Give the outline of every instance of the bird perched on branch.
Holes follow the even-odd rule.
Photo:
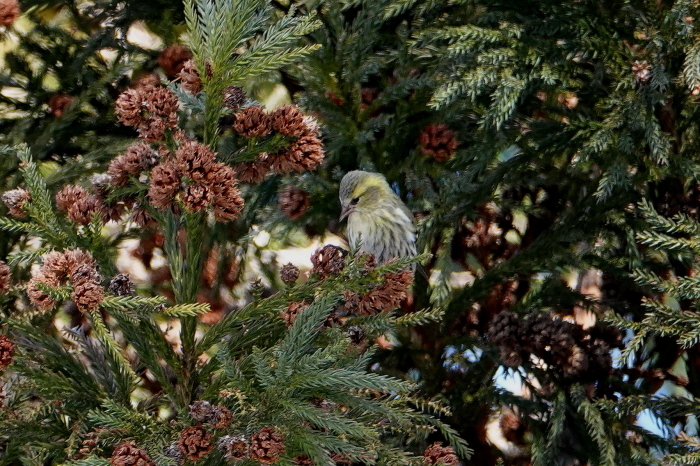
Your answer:
[[[391,259],[416,255],[416,234],[413,215],[399,197],[391,188],[382,174],[363,171],[350,171],[341,179],[339,194],[342,210],[340,220],[348,218],[347,234],[351,248],[359,252],[373,254],[379,265]]]

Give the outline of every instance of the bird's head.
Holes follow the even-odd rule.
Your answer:
[[[340,220],[342,220],[353,212],[364,213],[369,213],[381,207],[383,203],[391,199],[394,194],[384,176],[378,173],[374,173],[362,171],[351,171],[346,174],[340,182],[339,197],[342,209]]]

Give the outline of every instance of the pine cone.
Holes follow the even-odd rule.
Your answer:
[[[246,107],[234,115],[235,120],[232,126],[234,130],[242,136],[249,138],[265,136],[271,132],[271,122],[269,116],[263,112],[263,106],[254,105]]]
[[[32,277],[27,284],[26,291],[30,301],[34,307],[41,311],[45,311],[51,309],[55,306],[55,299],[50,296],[39,288],[39,284],[42,284],[51,288],[58,288],[60,285],[58,281],[54,275],[48,274],[40,269],[32,275]]]
[[[520,344],[519,336],[521,327],[521,320],[515,313],[508,311],[502,311],[493,318],[489,329],[486,334],[488,341],[496,345],[506,345],[518,347]]]
[[[375,315],[384,312],[389,312],[397,308],[407,295],[407,291],[413,280],[413,273],[409,270],[404,270],[400,272],[387,274],[384,278],[384,283],[370,290],[361,300],[356,311],[358,315]]]
[[[200,93],[202,89],[202,82],[199,74],[195,66],[194,61],[190,59],[185,62],[178,74],[181,83],[181,87],[187,92],[191,94],[196,95]]]
[[[286,186],[283,191],[279,195],[278,204],[281,211],[291,220],[296,220],[300,218],[304,215],[310,204],[308,193],[302,189],[291,186]]]
[[[232,420],[232,414],[230,410],[226,407],[217,405],[213,407],[212,414],[208,422],[213,428],[218,429],[222,429],[227,427],[231,424]]]
[[[81,447],[78,452],[78,453],[74,459],[81,459],[90,454],[93,450],[97,444],[97,434],[94,432],[88,432],[85,436],[81,443]]]
[[[0,370],[3,370],[12,363],[13,357],[15,352],[15,348],[14,344],[8,337],[4,335],[0,335]]]
[[[281,268],[280,273],[281,280],[286,284],[290,284],[294,283],[299,278],[300,272],[298,268],[291,263],[288,263]]]
[[[71,221],[79,224],[86,225],[90,223],[95,215],[99,213],[99,218],[103,220],[103,211],[105,210],[105,206],[99,197],[91,195],[86,198],[78,198],[75,203],[68,206],[67,214]]]
[[[233,170],[228,166],[221,163],[215,163],[207,180],[212,189],[214,196],[213,202],[214,208],[214,215],[217,221],[226,222],[234,219],[238,217],[244,206],[244,201],[237,186],[237,181]]]
[[[58,117],[62,116],[75,100],[75,97],[65,94],[56,94],[51,97],[48,102],[51,112],[54,117]]]
[[[189,406],[189,413],[192,418],[196,421],[201,423],[208,422],[213,412],[213,407],[210,402],[206,401],[197,401]]]
[[[218,448],[222,451],[227,459],[236,460],[240,460],[246,458],[249,452],[249,445],[245,436],[241,434],[242,435],[230,436],[223,436],[218,443]]]
[[[458,466],[459,461],[453,448],[449,446],[445,447],[442,446],[442,442],[436,442],[431,445],[425,450],[424,455],[425,463],[428,465],[451,466]]]
[[[346,335],[350,340],[353,343],[357,345],[361,343],[365,340],[365,332],[363,328],[359,326],[350,326],[346,331]]]
[[[119,121],[126,126],[137,127],[143,122],[143,112],[145,108],[145,100],[146,92],[139,89],[134,89],[132,88],[125,91],[119,96],[115,104],[115,112]]]
[[[169,79],[175,78],[185,65],[186,62],[192,58],[192,53],[185,47],[179,44],[175,44],[163,49],[157,60],[158,64],[165,72]]]
[[[324,157],[323,145],[320,139],[315,135],[306,133],[294,142],[287,148],[280,151],[272,158],[272,168],[278,173],[283,174],[295,172],[301,173],[305,171],[312,170],[323,161]]]
[[[142,153],[152,151],[148,145],[142,142],[138,142],[128,148],[126,153],[118,156],[111,161],[107,173],[110,177],[111,183],[115,186],[126,186],[129,180],[130,175],[138,176],[142,170]]]
[[[643,61],[635,60],[631,67],[633,73],[634,73],[636,82],[644,84],[648,83],[651,78],[651,74],[652,66],[645,60]]]
[[[7,28],[11,27],[20,15],[21,14],[20,9],[19,2],[16,0],[0,0],[0,26],[3,26]]]
[[[148,197],[151,205],[157,209],[165,209],[169,207],[173,204],[173,199],[180,187],[181,183],[180,177],[177,169],[174,163],[169,161],[156,166],[151,173],[149,190],[148,191]]]
[[[181,174],[196,182],[200,182],[206,179],[209,175],[214,167],[216,154],[207,145],[194,141],[186,141],[176,150],[175,155],[176,167]]]
[[[286,324],[287,328],[290,328],[293,324],[298,314],[304,310],[308,305],[305,300],[300,302],[294,302],[290,303],[286,309],[280,313],[281,317]]]
[[[93,311],[98,309],[100,304],[104,299],[104,291],[101,285],[101,279],[94,266],[84,264],[72,270],[70,278],[72,283],[73,291],[71,297],[81,312],[85,312],[89,310]]]
[[[185,188],[182,194],[182,201],[184,204],[186,209],[191,212],[199,212],[205,210],[212,202],[214,197],[214,193],[208,185],[201,183],[194,183]]]
[[[570,354],[565,363],[563,364],[562,369],[566,377],[572,378],[576,378],[588,370],[589,364],[588,356],[582,348],[576,345],[571,350]]]
[[[111,279],[109,285],[108,289],[116,296],[122,297],[132,295],[135,289],[135,286],[130,277],[128,273],[120,273]]]
[[[110,466],[157,466],[155,462],[152,461],[145,450],[140,448],[132,441],[121,442],[115,449],[110,459]]]
[[[311,257],[311,261],[313,265],[312,272],[320,275],[322,279],[324,279],[330,276],[339,274],[343,269],[345,265],[345,256],[347,255],[347,251],[337,246],[331,245],[327,245],[318,249],[317,249]]]
[[[19,218],[25,217],[27,214],[22,208],[26,202],[30,202],[31,197],[28,191],[24,189],[19,188],[7,191],[2,195],[2,201],[8,208],[10,215]]]
[[[295,105],[286,105],[275,110],[270,116],[271,125],[274,130],[285,136],[292,137],[300,137],[306,133],[305,114]]]
[[[78,202],[89,198],[89,194],[83,187],[76,185],[66,185],[56,194],[55,198],[58,209],[63,212],[67,212],[70,207]]]
[[[258,155],[257,160],[250,162],[240,162],[234,167],[235,174],[240,181],[244,183],[257,183],[263,180],[270,171],[271,169],[271,161],[266,152]]]
[[[160,86],[161,85],[161,81],[157,74],[153,73],[145,73],[140,76],[133,82],[131,87],[137,90],[144,91],[150,91]]]
[[[231,110],[236,111],[245,103],[246,99],[246,95],[242,87],[236,86],[228,86],[224,92],[224,106]]]
[[[274,428],[266,427],[251,436],[249,455],[254,460],[264,464],[275,463],[279,458],[285,449],[282,437]]]
[[[176,96],[168,88],[160,87],[147,92],[143,99],[143,104],[149,115],[142,119],[137,128],[140,137],[148,142],[157,141],[163,139],[166,130],[176,128],[178,123],[177,111],[179,106],[179,102]]]
[[[213,447],[212,441],[212,434],[201,426],[193,426],[185,429],[181,432],[178,442],[178,447],[183,456],[185,456],[192,461],[196,461],[207,455]]]
[[[296,466],[314,466],[314,462],[306,455],[300,455],[293,458],[293,464]]]
[[[448,126],[444,124],[430,124],[419,134],[419,140],[422,152],[427,155],[432,157],[439,162],[445,162],[453,156],[454,152],[458,145],[454,131],[450,130]]]

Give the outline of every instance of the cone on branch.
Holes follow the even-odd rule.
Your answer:
[[[280,277],[283,282],[288,285],[296,282],[299,277],[300,273],[299,269],[291,263],[287,263],[281,268],[280,273]]]
[[[301,173],[315,169],[324,160],[324,151],[322,141],[315,135],[305,133],[285,149],[280,150],[277,154],[272,157],[271,167],[274,171],[281,174],[286,174],[296,172]]]
[[[453,156],[458,144],[455,133],[446,124],[430,124],[420,133],[419,137],[420,147],[422,152],[440,162],[446,162]]]
[[[247,97],[242,87],[236,86],[228,86],[224,92],[224,106],[229,109],[234,111],[238,111],[245,102]]]
[[[349,252],[337,246],[331,245],[326,245],[316,250],[311,257],[311,261],[313,265],[312,272],[321,276],[322,280],[334,275],[339,274],[345,266],[345,258]]]
[[[459,466],[459,460],[454,449],[449,446],[443,447],[441,442],[435,442],[424,451],[424,461],[426,465],[430,466],[434,465],[439,466]]]
[[[56,94],[51,97],[48,102],[49,107],[53,116],[58,118],[58,117],[62,116],[75,100],[75,97],[65,94]]]
[[[280,456],[285,450],[282,437],[274,428],[266,427],[251,436],[249,454],[252,459],[263,464],[269,464],[277,462]]]
[[[256,105],[251,105],[243,109],[234,115],[235,120],[232,126],[234,130],[242,136],[249,138],[267,136],[271,131],[271,122],[269,116],[265,114],[262,106]]]
[[[26,217],[26,213],[23,209],[24,204],[30,201],[31,197],[29,193],[26,189],[19,188],[4,192],[1,199],[8,209],[10,214],[15,217],[20,218]]]
[[[203,426],[193,426],[184,429],[181,433],[177,444],[182,455],[186,457],[191,461],[196,461],[202,458],[208,454],[214,446],[211,441],[212,439],[212,434],[207,431]]]
[[[114,450],[110,460],[110,466],[156,466],[156,463],[152,461],[145,450],[139,447],[132,441],[125,441],[118,445]]]
[[[309,196],[307,192],[302,189],[292,186],[287,186],[279,193],[278,203],[280,210],[291,220],[297,220],[305,214],[310,204]]]
[[[305,121],[305,114],[295,105],[287,105],[277,109],[269,115],[272,129],[285,136],[292,137],[299,137],[303,135],[307,132],[307,127]]]
[[[5,335],[0,335],[0,371],[5,369],[12,363],[15,352],[15,347],[13,342]]]
[[[158,65],[164,70],[169,79],[175,78],[185,65],[186,62],[192,58],[192,53],[185,47],[179,44],[174,44],[162,50],[157,60]]]
[[[120,273],[111,279],[108,288],[115,296],[123,297],[124,296],[129,296],[133,294],[135,289],[135,286],[128,273]]]
[[[296,319],[297,315],[303,311],[308,305],[305,300],[300,302],[292,302],[288,305],[286,309],[282,311],[280,315],[282,319],[286,324],[287,328],[291,327]]]
[[[192,59],[185,61],[181,69],[178,73],[179,80],[183,89],[193,95],[196,95],[200,93],[202,89],[202,82],[199,74]]]
[[[239,434],[241,435],[231,436],[227,435],[220,438],[218,442],[218,449],[224,453],[225,458],[232,460],[240,460],[248,457],[250,447],[245,435]]]
[[[267,153],[262,153],[257,156],[256,161],[248,162],[239,162],[234,168],[236,176],[242,183],[257,183],[263,180],[271,170],[271,160]]]
[[[5,262],[0,260],[0,293],[5,293],[10,290],[11,272],[9,266]]]

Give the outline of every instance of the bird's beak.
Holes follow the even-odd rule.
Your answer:
[[[347,205],[342,208],[342,210],[340,220],[341,221],[347,217],[348,215],[354,211],[354,206],[352,205]]]

